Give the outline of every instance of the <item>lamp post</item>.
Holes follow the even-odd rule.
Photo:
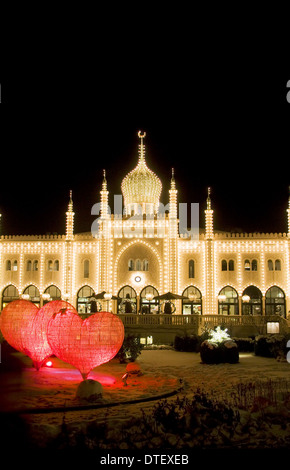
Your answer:
[[[150,300],[151,302],[154,296],[154,294],[152,293],[147,293],[145,297],[149,304],[149,313],[151,313],[150,310]]]
[[[250,312],[251,307],[249,305],[250,300],[250,296],[248,295],[243,295],[242,298],[243,306],[245,305],[245,308],[243,307],[243,312],[241,313],[244,313],[249,314],[253,312]]]
[[[109,303],[112,297],[112,294],[110,293],[105,293],[104,296],[104,298],[107,302],[107,311],[109,311]]]

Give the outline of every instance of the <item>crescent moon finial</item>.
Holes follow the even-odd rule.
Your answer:
[[[146,133],[144,130],[143,135],[141,130],[140,129],[138,132],[138,137],[142,139],[146,137]]]

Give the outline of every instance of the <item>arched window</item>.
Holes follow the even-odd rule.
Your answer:
[[[45,289],[44,294],[48,294],[49,295],[49,299],[44,301],[43,303],[45,304],[50,301],[55,300],[61,300],[61,293],[60,289],[56,286],[55,285],[51,285]]]
[[[275,262],[275,271],[281,271],[281,261],[278,259],[276,259]]]
[[[11,261],[10,260],[6,260],[6,271],[11,271]]]
[[[47,265],[47,269],[48,271],[52,271],[53,269],[53,261],[52,260],[48,260]]]
[[[141,291],[140,296],[140,313],[143,314],[148,314],[159,313],[159,300],[153,298],[159,295],[157,289],[152,286],[147,286]]]
[[[26,270],[29,271],[33,270],[32,269],[32,264],[31,260],[27,260],[26,266]]]
[[[245,259],[244,266],[245,271],[250,271],[251,267],[250,261],[247,259],[246,261]]]
[[[141,271],[142,267],[141,265],[141,261],[142,260],[138,259],[136,261],[136,271]]]
[[[18,265],[17,260],[14,260],[13,263],[13,269],[12,267],[13,271],[17,271],[18,269]]]
[[[55,260],[54,263],[54,271],[59,271],[59,260]]]
[[[221,263],[221,270],[223,271],[227,271],[227,261],[223,259]]]
[[[270,258],[268,261],[268,269],[269,271],[273,271],[273,262]]]
[[[2,310],[9,302],[20,299],[19,298],[19,293],[15,286],[13,285],[9,285],[3,290],[2,297]]]
[[[182,300],[182,311],[183,315],[198,314],[202,314],[202,295],[200,291],[197,287],[191,286],[189,286],[183,291],[182,296],[186,297],[186,298]]]
[[[257,271],[257,265],[258,267],[257,262],[257,261],[258,260],[254,259],[252,261],[251,267],[252,265],[252,271]]]
[[[280,288],[276,286],[273,286],[266,291],[265,299],[266,315],[279,315],[285,318],[286,309],[285,298],[285,293]]]
[[[89,278],[90,267],[90,263],[88,259],[86,259],[85,261],[84,259],[83,267],[84,271],[83,276],[85,278]]]
[[[249,315],[262,314],[262,294],[260,290],[255,286],[251,286],[247,287],[244,291],[242,295],[242,314],[245,315]]]
[[[77,294],[77,309],[78,313],[83,314],[87,314],[91,312],[90,310],[91,306],[90,298],[94,295],[94,291],[93,290],[90,286],[86,285],[79,289],[79,290]]]
[[[38,271],[38,260],[34,260],[33,263],[33,271]]]
[[[147,259],[144,259],[142,265],[143,263],[142,269],[143,267],[143,271],[148,271],[149,267],[149,263]]]
[[[229,264],[228,265],[229,271],[234,271],[234,260],[229,260]]]
[[[230,286],[225,286],[220,292],[218,296],[218,312],[219,314],[228,315],[238,315],[239,313],[239,309],[238,294],[236,290],[232,287]]]
[[[118,308],[118,313],[136,313],[137,295],[136,291],[130,286],[126,285],[119,290],[118,295],[118,302],[117,300]]]
[[[29,285],[23,292],[23,295],[28,295],[29,297],[29,301],[30,301],[38,305],[39,307],[40,301],[40,293],[37,287],[33,285]]]
[[[134,264],[134,260],[133,259],[129,259],[128,264],[128,270],[130,271],[134,271],[134,266],[135,268]]]
[[[188,276],[191,280],[192,279],[195,277],[195,265],[194,260],[190,259],[192,260],[189,260],[188,265]]]

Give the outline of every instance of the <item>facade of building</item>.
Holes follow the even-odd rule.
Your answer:
[[[214,212],[209,190],[205,215],[205,230],[201,231],[197,240],[179,234],[178,205],[178,193],[173,172],[168,197],[167,211],[160,211],[161,180],[147,167],[145,155],[144,134],[140,133],[139,157],[137,165],[123,180],[121,186],[125,208],[122,214],[110,214],[108,202],[109,193],[105,173],[102,183],[99,210],[91,232],[79,234],[74,233],[74,217],[72,195],[70,198],[66,215],[66,231],[65,235],[2,236],[0,243],[0,278],[1,308],[14,299],[22,297],[31,300],[40,306],[50,300],[63,298],[78,308],[79,313],[89,313],[97,308],[109,309],[116,313],[154,314],[163,313],[210,315],[278,315],[286,318],[290,309],[290,196],[286,211],[285,224],[288,233],[217,233],[214,229]],[[185,297],[170,303],[154,297],[169,292]],[[103,301],[96,295],[103,292],[107,294]]]

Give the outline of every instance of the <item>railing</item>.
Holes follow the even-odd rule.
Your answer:
[[[168,326],[173,326],[194,325],[198,326],[198,315],[183,316],[185,315],[169,315],[163,314],[159,315],[147,314],[142,315],[130,314],[119,314],[120,319],[122,319],[124,326]]]
[[[255,326],[259,330],[266,326],[267,322],[279,322],[279,327],[280,333],[288,332],[290,328],[289,322],[285,319],[277,315],[269,315],[265,316],[261,315],[247,315],[239,316],[217,315],[170,315],[162,314],[158,315],[148,314],[143,315],[129,314],[119,314],[120,319],[122,319],[124,326],[131,327],[167,327],[173,326],[178,327],[195,327],[197,330],[206,326],[210,328],[223,325],[226,326]]]

